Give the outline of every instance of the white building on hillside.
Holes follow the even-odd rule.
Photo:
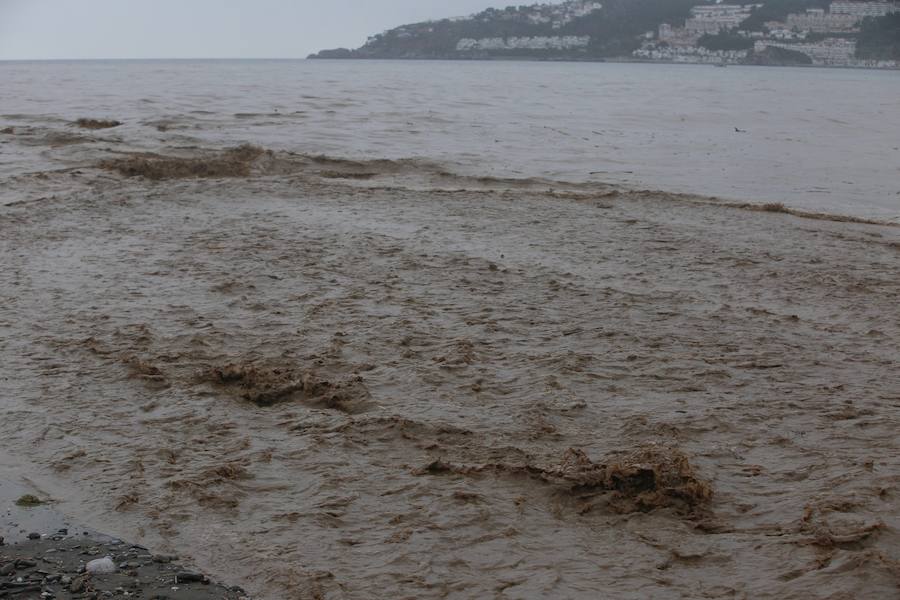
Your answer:
[[[758,53],[765,51],[766,47],[774,47],[799,52],[810,57],[815,65],[845,66],[853,63],[856,49],[856,41],[842,38],[827,38],[818,42],[806,43],[791,43],[769,40],[763,40],[755,42],[754,51]]]
[[[894,2],[861,2],[855,1],[842,0],[831,3],[830,10],[831,14],[851,15],[858,18],[873,17],[882,17],[896,12],[900,12],[900,3]]]
[[[715,34],[721,31],[738,27],[744,20],[750,16],[752,5],[717,4],[696,6],[691,9],[691,17],[685,21],[685,29],[690,32],[701,34]]]
[[[807,9],[805,13],[797,14],[789,14],[784,21],[787,29],[797,29],[801,31],[823,32],[846,31],[852,31],[860,20],[857,16],[844,13],[827,13],[822,9]]]
[[[459,52],[478,51],[529,50],[561,50],[586,49],[590,42],[590,36],[536,36],[534,37],[512,37],[504,38],[500,37],[475,39],[469,38],[460,39],[456,47]]]

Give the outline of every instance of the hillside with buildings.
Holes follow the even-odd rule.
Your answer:
[[[373,36],[359,49],[324,50],[310,58],[470,59],[608,60],[617,59],[663,62],[729,64],[807,64],[826,66],[893,68],[900,66],[900,1],[763,0],[752,4],[731,4],[682,0],[572,0],[560,3],[489,9],[471,16],[409,24]]]

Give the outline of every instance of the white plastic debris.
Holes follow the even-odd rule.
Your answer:
[[[87,563],[85,568],[88,573],[95,574],[110,574],[116,572],[116,567],[111,557],[108,556],[101,559],[96,559]]]

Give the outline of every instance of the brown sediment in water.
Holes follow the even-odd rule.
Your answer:
[[[220,386],[236,394],[241,398],[258,406],[269,406],[299,398],[304,405],[329,409],[347,413],[355,413],[364,411],[369,400],[369,394],[362,382],[362,377],[358,376],[340,381],[333,381],[323,377],[312,370],[300,370],[289,367],[270,367],[247,363],[237,363],[211,369],[201,375],[200,380]]]
[[[612,496],[604,500],[604,504],[621,513],[648,511],[659,508],[673,508],[681,512],[692,513],[708,506],[713,496],[712,486],[697,474],[686,455],[677,448],[649,445],[620,458],[606,463],[597,463],[590,460],[583,450],[568,448],[559,464],[544,466],[527,463],[493,463],[469,465],[452,464],[438,458],[414,472],[418,475],[449,473],[470,476],[486,474],[501,475],[524,475],[552,485],[563,487],[570,493],[580,495],[583,502],[588,494],[612,491]],[[584,512],[592,508],[592,504],[583,504],[580,510]]]
[[[80,167],[81,176],[59,171],[15,180],[22,192],[46,199],[2,208],[0,223],[0,319],[5,411],[0,424],[0,447],[68,508],[131,540],[193,558],[208,571],[261,593],[260,597],[540,597],[565,598],[730,597],[797,600],[892,596],[899,580],[893,552],[900,542],[897,345],[898,227],[804,218],[689,196],[612,188],[440,175],[415,163],[320,160],[297,154],[251,152],[245,176],[203,178],[180,166],[154,180]],[[174,147],[147,160],[221,160],[228,152]],[[66,193],[47,199],[50,184]]]
[[[891,221],[831,213],[818,212],[792,208],[788,207],[782,203],[758,203],[740,202],[691,194],[664,192],[649,190],[638,190],[621,192],[623,198],[635,197],[643,199],[655,199],[664,201],[724,207],[744,211],[783,214],[810,220],[830,221],[840,223],[852,223],[893,227],[900,227],[900,223]]]
[[[102,161],[99,166],[104,169],[114,171],[128,177],[140,177],[157,181],[172,179],[246,177],[250,176],[253,162],[268,151],[253,145],[246,144],[206,157],[193,157],[185,158],[150,155],[125,157]]]
[[[379,175],[376,173],[366,172],[338,171],[325,170],[317,172],[320,177],[331,179],[356,179],[365,180],[374,178]]]
[[[159,367],[148,361],[132,355],[124,357],[122,362],[129,368],[131,377],[156,386],[167,386],[169,383],[164,373]]]
[[[99,167],[129,177],[142,177],[156,181],[189,178],[245,178],[259,176],[307,174],[326,180],[354,180],[365,182],[391,177],[411,176],[424,182],[450,182],[458,184],[460,188],[435,190],[435,193],[497,193],[504,194],[516,189],[526,193],[576,201],[645,200],[705,204],[755,212],[779,213],[806,219],[877,225],[896,226],[900,224],[882,220],[790,208],[782,203],[747,203],[689,194],[621,188],[595,183],[556,182],[538,178],[519,179],[485,176],[471,176],[452,173],[435,164],[412,159],[388,159],[354,160],[323,155],[288,152],[277,153],[251,144],[246,144],[219,152],[208,152],[202,156],[178,157],[136,153],[130,156],[100,161]],[[374,184],[369,188],[386,191],[407,189],[403,186]]]
[[[122,122],[115,120],[94,119],[88,118],[79,118],[73,123],[77,126],[84,129],[90,129],[94,130],[114,128],[122,125]]]

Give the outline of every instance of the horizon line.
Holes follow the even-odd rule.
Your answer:
[[[173,57],[96,57],[86,58],[82,57],[76,58],[4,58],[0,57],[0,62],[68,62],[91,61],[206,61],[229,60],[309,60],[309,55],[304,56],[288,57]]]

